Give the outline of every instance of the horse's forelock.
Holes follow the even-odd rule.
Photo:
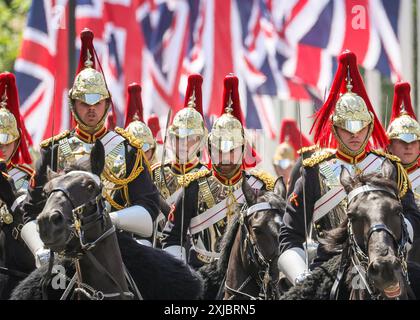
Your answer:
[[[72,165],[67,167],[62,171],[58,173],[59,177],[61,177],[67,175],[87,175],[93,180],[94,180],[98,187],[100,187],[101,183],[100,177],[92,173],[85,168],[87,167],[76,165]],[[48,181],[55,179],[53,178]]]

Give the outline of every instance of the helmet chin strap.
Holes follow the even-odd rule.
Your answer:
[[[97,125],[93,127],[89,126],[83,122],[77,113],[74,106],[74,102],[69,99],[70,107],[72,113],[77,123],[82,130],[90,133],[94,133],[96,132],[104,126],[106,118],[108,115],[109,110],[111,105],[111,104],[108,100],[107,105],[104,114],[101,119],[97,124]]]
[[[235,175],[241,168],[244,156],[244,150],[242,150],[242,153],[238,163],[235,165],[235,169],[231,171],[230,175],[228,176],[224,175],[223,173],[218,170],[218,165],[213,164],[212,168],[220,175],[224,177],[229,179],[231,177]],[[211,150],[210,148],[210,152],[211,154]]]
[[[333,133],[338,142],[340,150],[349,156],[354,157],[362,153],[365,149],[368,143],[372,133],[373,129],[373,123],[369,124],[369,130],[367,135],[360,148],[359,149],[354,151],[347,147],[347,145],[343,142],[341,138],[337,132],[336,127],[333,125],[332,127]]]

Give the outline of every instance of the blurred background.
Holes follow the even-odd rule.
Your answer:
[[[124,126],[127,86],[133,82],[141,83],[145,120],[153,113],[159,115],[160,125],[164,131],[168,110],[178,111],[183,105],[187,76],[192,73],[200,73],[203,77],[203,107],[209,129],[213,120],[222,113],[223,77],[232,72],[239,77],[241,104],[248,132],[262,159],[260,166],[273,173],[271,163],[275,147],[279,142],[280,123],[283,118],[294,118],[310,140],[311,116],[322,104],[328,92],[337,65],[336,58],[343,50],[349,49],[356,53],[370,98],[384,126],[387,126],[393,97],[393,84],[399,80],[410,81],[412,89],[411,93],[416,111],[420,113],[420,72],[417,66],[420,59],[418,35],[420,31],[420,0],[159,0],[0,0],[0,71],[10,71],[16,74],[20,99],[20,108],[35,146],[44,139],[70,127],[67,93],[73,82],[80,48],[79,32],[86,27],[92,29],[95,35],[94,43],[116,107],[117,125]]]

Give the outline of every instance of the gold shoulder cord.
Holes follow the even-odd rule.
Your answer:
[[[396,163],[397,167],[397,184],[400,191],[399,195],[400,199],[405,196],[405,195],[410,187],[411,189],[411,184],[409,180],[409,178],[406,171],[402,165],[400,165],[402,164],[398,162]]]
[[[130,144],[137,149],[136,158],[135,163],[131,172],[127,178],[122,179],[115,177],[106,166],[102,174],[104,179],[108,180],[116,186],[112,188],[111,187],[110,191],[123,189],[123,194],[126,201],[126,205],[122,206],[115,202],[109,194],[105,192],[105,197],[108,202],[115,208],[119,210],[131,205],[129,197],[128,188],[128,184],[138,177],[143,170],[143,158],[145,158],[144,154],[141,148],[139,148],[140,144],[135,141],[130,141],[129,133],[120,128],[116,128],[116,132],[120,134],[127,139]],[[125,134],[121,134],[122,131]],[[147,161],[146,164],[147,167]]]

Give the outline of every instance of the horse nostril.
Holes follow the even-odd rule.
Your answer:
[[[59,212],[53,212],[50,216],[50,220],[53,225],[58,226],[62,225],[64,221],[64,219],[63,215]]]
[[[383,267],[379,261],[378,260],[374,260],[369,266],[368,269],[368,273],[369,277],[375,278],[380,276],[380,275],[382,271],[382,267]]]

